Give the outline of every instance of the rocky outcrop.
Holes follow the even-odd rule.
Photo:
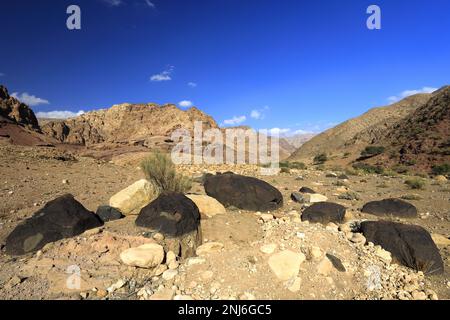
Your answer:
[[[152,104],[125,104],[115,105],[108,109],[89,112],[75,118],[68,119],[64,121],[48,121],[42,128],[43,132],[61,142],[78,145],[92,146],[101,143],[106,143],[132,145],[151,145],[153,137],[170,137],[171,133],[177,129],[181,128],[193,131],[195,121],[202,121],[204,129],[213,128],[218,128],[217,123],[209,116],[194,107],[184,111],[171,104],[161,106]]]
[[[31,109],[26,105],[15,98],[10,96],[6,87],[0,85],[0,120],[8,121],[12,121],[12,122],[22,126],[36,131],[40,131],[39,125],[36,117],[32,109]]]

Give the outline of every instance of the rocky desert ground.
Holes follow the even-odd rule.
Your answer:
[[[335,299],[340,300],[363,299],[420,300],[450,299],[450,184],[448,180],[448,134],[450,87],[444,87],[432,94],[410,97],[396,104],[369,112],[316,136],[280,139],[280,147],[281,169],[267,176],[267,163],[235,165],[173,164],[171,154],[176,142],[170,134],[181,127],[192,133],[200,120],[203,128],[224,132],[213,118],[194,108],[182,110],[173,105],[139,104],[121,104],[66,120],[38,119],[30,108],[9,94],[5,87],[0,87],[0,299],[167,300]],[[239,144],[234,142],[221,150],[234,154]],[[395,141],[383,136],[397,134],[396,128],[403,128]],[[250,155],[252,150],[243,148],[244,155]],[[211,144],[201,143],[202,150]]]
[[[7,236],[19,225],[52,200],[69,193],[89,211],[96,212],[99,206],[108,205],[115,194],[145,177],[139,165],[148,152],[130,153],[104,160],[83,156],[76,152],[49,147],[2,144],[0,148],[1,187],[0,200],[0,240],[1,246],[0,299],[138,299],[142,300],[173,299],[368,299],[434,300],[450,298],[450,203],[450,185],[445,177],[426,177],[424,189],[413,190],[404,183],[410,176],[370,174],[311,168],[305,170],[291,169],[274,176],[261,176],[258,166],[178,166],[177,171],[195,180],[190,194],[205,195],[204,173],[231,172],[262,179],[280,191],[284,204],[273,210],[243,210],[230,205],[225,208],[216,202],[197,202],[201,212],[200,226],[195,236],[201,241],[184,244],[193,249],[186,251],[170,244],[173,239],[158,232],[151,232],[135,224],[138,215],[129,214],[121,219],[110,221],[72,237],[48,243],[40,249],[17,256],[7,253]],[[432,275],[401,264],[393,254],[365,239],[360,228],[362,221],[385,220],[420,226],[430,233],[443,262],[443,271]],[[390,198],[403,199],[417,208],[417,217],[382,217],[360,211],[367,202]],[[307,208],[323,200],[345,206],[345,216],[340,222],[314,223],[304,219]],[[79,271],[79,287],[74,289],[70,285]],[[298,190],[305,187],[315,190],[313,196]],[[421,248],[410,248],[412,257]]]

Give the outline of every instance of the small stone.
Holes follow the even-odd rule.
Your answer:
[[[166,264],[168,264],[168,265],[172,262],[176,262],[177,258],[176,254],[172,251],[168,251],[166,255]]]
[[[300,291],[301,285],[301,279],[298,277],[297,277],[287,283],[288,287],[288,290],[294,293]]]
[[[274,220],[274,216],[271,214],[261,214],[261,216],[260,217],[263,222],[267,222],[273,220]]]
[[[124,251],[119,255],[123,263],[130,266],[144,268],[152,268],[157,266],[163,262],[164,256],[164,250],[162,246],[158,244],[153,243],[149,243],[135,248],[131,248]]]
[[[159,233],[155,233],[153,236],[153,239],[158,242],[160,242],[164,240],[165,238],[163,234]]]
[[[316,272],[321,275],[327,276],[332,270],[333,269],[333,265],[329,259],[325,257],[322,260],[317,266],[316,268]]]
[[[307,259],[303,253],[296,253],[289,250],[286,250],[273,255],[269,259],[268,264],[271,269],[277,277],[277,278],[281,280],[286,281],[298,275],[300,265]]]
[[[357,244],[364,245],[366,242],[366,238],[360,233],[352,233],[352,235],[350,239],[349,240],[354,243]]]
[[[89,297],[89,293],[87,292],[81,292],[80,295],[82,299],[87,299]]]
[[[108,294],[108,292],[106,290],[102,289],[98,290],[97,289],[96,296],[99,298],[103,298],[107,296]]]
[[[239,300],[256,300],[255,296],[252,294],[248,292],[245,292],[239,296]]]
[[[392,262],[392,258],[391,253],[385,250],[380,247],[378,247],[375,252],[375,255],[382,259],[385,262],[389,264]]]
[[[174,293],[173,289],[166,288],[162,288],[164,289],[159,290],[148,299],[150,300],[172,300]]]
[[[427,295],[422,291],[418,291],[416,290],[414,291],[413,291],[411,295],[414,300],[425,300],[427,299]]]
[[[179,263],[176,261],[171,261],[168,265],[168,267],[170,270],[174,270],[178,268],[179,267]]]
[[[69,180],[65,179],[63,181],[62,179],[62,184],[69,184]]]
[[[170,270],[166,270],[162,275],[162,278],[167,281],[169,281],[173,279],[177,274],[178,276],[178,272],[177,270],[173,270],[169,269]]]
[[[197,248],[196,253],[199,256],[221,251],[222,250],[224,246],[222,243],[216,242],[210,242],[202,245]]]
[[[207,261],[203,258],[197,257],[192,257],[187,260],[187,265],[190,266],[202,264],[206,262]]]
[[[260,249],[261,252],[267,254],[271,254],[276,250],[277,246],[276,244],[266,244],[268,245],[263,245]]]
[[[167,265],[162,264],[158,266],[157,266],[154,271],[153,274],[155,276],[159,276],[165,272],[168,268]]]
[[[107,289],[108,292],[111,293],[112,293],[117,290],[123,287],[126,283],[126,281],[122,279],[119,280],[108,288]]]
[[[101,228],[92,228],[94,229],[90,229],[86,231],[81,235],[85,237],[90,237],[94,235],[96,235],[100,233],[101,233]]]
[[[318,247],[314,246],[310,248],[309,247],[308,254],[308,260],[318,260],[322,258],[323,257],[323,253],[321,249]]]

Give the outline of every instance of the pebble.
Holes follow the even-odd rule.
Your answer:
[[[260,217],[263,222],[268,222],[272,220],[274,220],[274,216],[271,214],[261,214],[261,216]]]
[[[260,249],[261,252],[267,254],[271,254],[276,250],[277,246],[276,244],[266,244],[268,245],[263,245]]]
[[[178,271],[176,270],[168,269],[170,270],[166,270],[162,275],[162,278],[167,281],[172,280],[174,278],[178,275]]]

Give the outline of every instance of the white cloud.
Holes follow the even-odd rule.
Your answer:
[[[149,0],[145,0],[145,4],[146,3],[148,7],[153,8],[155,8],[155,4]]]
[[[190,87],[194,88],[198,86],[197,83],[193,82],[188,82],[187,86],[188,85]]]
[[[388,101],[392,103],[396,102],[407,97],[417,94],[424,93],[431,93],[437,90],[438,90],[438,88],[428,87],[422,87],[424,88],[413,90],[406,90],[402,92],[398,95],[396,96],[392,96],[388,97]]]
[[[188,108],[193,106],[193,102],[188,100],[182,100],[184,101],[180,101],[178,105],[183,108]]]
[[[311,134],[314,132],[308,130],[298,129],[300,130],[295,130],[293,133],[293,135]]]
[[[291,133],[291,129],[287,128],[273,128],[269,130],[269,134],[272,135],[280,135],[278,136],[289,135],[287,134]]]
[[[16,92],[15,92],[10,95],[23,103],[28,105],[29,106],[35,106],[43,104],[49,104],[49,101],[41,98],[39,98],[33,95],[29,95],[29,94],[25,92],[26,93],[19,94]]]
[[[85,113],[84,111],[80,110],[79,112],[65,111],[58,111],[54,110],[56,111],[42,112],[37,112],[36,115],[38,118],[42,118],[61,119],[65,119],[79,116]]]
[[[227,125],[238,125],[242,123],[247,119],[245,115],[241,115],[243,116],[234,116],[234,117],[230,119],[224,120],[224,124]]]
[[[123,1],[121,0],[101,0],[105,3],[110,6],[116,7],[122,5],[123,3]]]
[[[162,72],[158,74],[152,75],[150,78],[151,81],[155,82],[168,81],[172,80],[171,75],[173,72],[174,68],[173,66],[169,66],[167,69]]]
[[[252,110],[251,113],[251,118],[256,119],[260,119],[262,115],[260,111],[256,110]]]
[[[261,120],[265,118],[265,111],[269,110],[269,108],[270,107],[266,106],[261,109],[255,109],[251,111],[250,117],[257,120]]]

